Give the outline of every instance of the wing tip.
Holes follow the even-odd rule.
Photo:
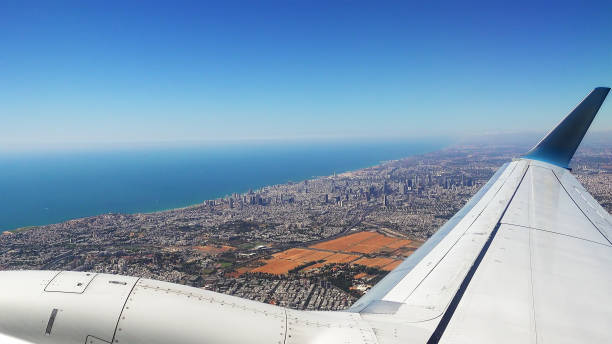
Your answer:
[[[546,162],[565,168],[569,168],[569,163],[587,131],[609,92],[610,87],[596,87],[588,96],[555,127],[535,146],[522,157]]]

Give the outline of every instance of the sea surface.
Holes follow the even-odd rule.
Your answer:
[[[234,144],[200,147],[147,148],[81,152],[0,153],[0,230],[9,230],[21,227],[54,223],[76,218],[109,213],[126,213],[149,212],[187,206],[234,193],[241,193],[264,186],[302,180],[376,165],[382,161],[396,159],[439,149],[446,144],[438,141],[424,142],[394,141],[390,142],[359,142]]]

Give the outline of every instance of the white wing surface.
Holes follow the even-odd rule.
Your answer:
[[[265,343],[291,344],[320,343],[404,344],[409,343],[612,343],[612,296],[612,218],[569,172],[568,164],[608,92],[609,88],[597,88],[553,130],[524,157],[504,165],[474,197],[426,243],[345,312],[322,312],[296,311],[185,286],[138,278],[81,272],[25,271],[0,272],[0,342],[5,343]]]
[[[422,247],[385,278],[351,308],[378,329],[383,344],[392,334],[406,343],[491,343],[566,342],[611,343],[612,337],[606,325],[612,323],[612,298],[608,295],[612,289],[612,221],[609,214],[588,194],[566,167],[608,92],[608,88],[597,88],[524,158],[504,165],[475,197]]]

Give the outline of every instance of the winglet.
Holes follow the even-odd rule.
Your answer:
[[[598,87],[593,90],[585,99],[534,147],[523,156],[525,158],[543,161],[565,168],[569,168],[569,163],[587,131],[604,100],[611,88],[606,87]]]

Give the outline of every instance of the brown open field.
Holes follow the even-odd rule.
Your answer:
[[[280,259],[291,260],[302,261],[303,257],[310,255],[312,251],[307,249],[299,248],[293,248],[275,254],[273,255],[274,259]]]
[[[385,270],[391,270],[386,268],[387,265],[391,264],[396,262],[401,263],[401,261],[397,261],[390,258],[381,258],[383,257],[375,258],[369,258],[363,257],[358,260],[354,261],[353,264],[379,268]]]
[[[354,279],[358,279],[363,278],[367,276],[369,276],[365,273],[358,273],[360,274],[356,274],[354,277]]]
[[[407,257],[411,255],[417,249],[410,247],[406,247],[395,251],[394,254],[400,256]]]
[[[300,248],[294,248],[274,254],[273,258],[264,261],[265,265],[252,270],[252,272],[258,272],[276,274],[286,274],[291,269],[309,262],[324,260],[328,257],[337,255],[332,252],[322,251]],[[356,255],[354,259],[358,258]]]
[[[298,266],[303,264],[302,262],[286,260],[282,259],[273,259],[266,261],[266,264],[250,271],[252,272],[257,272],[275,274],[286,274],[290,270]]]
[[[241,267],[227,274],[227,276],[234,278],[240,277],[243,274],[252,270],[252,268],[246,267]]]
[[[344,264],[349,263],[361,257],[359,255],[355,255],[340,253],[336,253],[324,258],[325,262],[315,264],[306,268],[305,271],[313,270],[324,266],[330,264]]]
[[[383,270],[390,271],[394,269],[402,263],[402,261],[401,260],[397,260],[393,262],[384,266],[382,269]]]
[[[332,240],[324,242],[312,246],[310,246],[314,248],[331,250],[345,252],[349,251],[348,249],[354,245],[359,243],[369,238],[379,235],[378,233],[372,232],[360,232],[358,233],[352,234]]]
[[[393,248],[397,248],[409,246],[412,242],[411,240],[401,239],[396,239],[396,240],[386,245],[388,247]]]
[[[328,264],[358,264],[390,271],[402,262],[385,256],[390,254],[404,256],[409,256],[420,243],[409,240],[393,238],[374,232],[360,232],[316,244],[306,248],[293,248],[274,254],[272,258],[264,261],[264,265],[250,271],[275,274],[286,274],[289,270],[309,262],[324,261],[307,267],[306,270],[312,270]],[[363,257],[362,254],[371,254],[379,256],[373,258]]]
[[[299,261],[303,263],[320,260],[324,259],[334,254],[333,252],[319,251],[301,248],[293,248],[288,250],[280,252],[274,255],[273,254],[274,259],[283,259],[295,261]]]
[[[368,254],[373,253],[378,251],[383,247],[379,247],[374,245],[361,244],[357,244],[349,248],[348,251],[353,252]]]
[[[359,243],[363,245],[382,246],[389,246],[397,242],[403,240],[398,238],[388,237],[380,234],[375,237],[369,239],[365,242]]]
[[[409,247],[413,247],[413,241],[404,239],[393,238],[374,232],[358,232],[360,233],[351,234],[347,236],[324,242],[311,246],[311,248],[323,249],[344,252],[353,252],[357,253],[370,254],[379,252],[390,253],[400,248]]]
[[[344,263],[348,263],[357,259],[361,256],[357,255],[355,255],[340,253],[336,253],[330,256],[329,256],[325,259],[327,263],[337,263],[341,264]]]
[[[231,246],[219,245],[220,246],[206,245],[204,246],[194,246],[195,249],[203,253],[213,255],[218,254],[229,251],[235,250],[235,248]]]
[[[326,262],[322,262],[324,263],[318,263],[311,266],[306,267],[304,270],[304,271],[308,271],[317,269],[322,267],[330,263]]]

